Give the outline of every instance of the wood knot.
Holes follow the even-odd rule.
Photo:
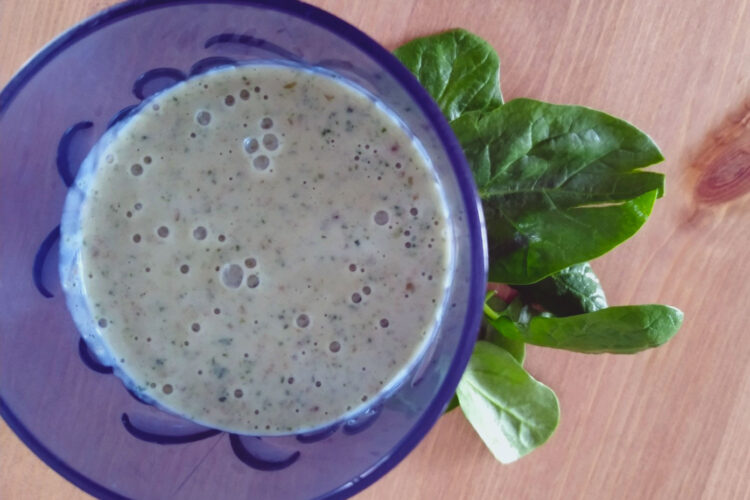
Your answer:
[[[695,195],[702,202],[711,204],[725,202],[740,196],[750,190],[750,151],[743,149],[729,149],[721,154],[711,163],[704,167],[704,172],[700,177],[695,189]]]
[[[704,147],[695,164],[696,168],[700,171],[695,187],[695,196],[698,201],[707,204],[715,204],[727,202],[741,196],[750,190],[750,102],[748,102],[739,113],[729,117]]]

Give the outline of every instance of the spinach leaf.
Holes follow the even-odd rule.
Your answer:
[[[504,335],[498,328],[497,321],[489,318],[484,318],[480,332],[480,339],[502,348],[514,357],[519,364],[523,365],[526,353],[525,344],[522,340]]]
[[[449,121],[468,111],[493,109],[501,105],[503,101],[499,85],[499,73],[500,61],[494,49],[483,39],[462,29],[456,29],[436,35],[415,39],[396,49],[394,53],[415,76],[435,100]]]
[[[502,348],[512,355],[519,364],[523,365],[525,358],[525,343],[519,340],[502,335],[495,324],[500,315],[499,311],[503,311],[508,308],[508,304],[496,296],[495,292],[490,292],[486,295],[484,309],[484,317],[480,328],[478,340],[493,344]],[[458,398],[455,394],[444,411],[446,413],[459,406],[459,402]]]
[[[531,284],[572,265],[600,256],[634,234],[648,218],[656,198],[663,193],[664,175],[639,169],[664,159],[649,137],[628,123],[601,112],[584,107],[556,105],[527,99],[517,99],[489,112],[476,111],[463,113],[452,125],[472,168],[483,202],[488,234],[490,258],[490,280],[511,284]]]
[[[542,444],[552,435],[559,421],[559,407],[557,398],[552,390],[529,375],[510,353],[499,347],[480,340],[476,345],[468,366],[458,386],[457,393],[462,410],[469,421],[496,458],[503,463],[513,462]]]
[[[516,286],[524,302],[538,304],[548,311],[557,316],[567,316],[591,312],[608,307],[606,297],[599,281],[590,264],[586,262],[568,267],[534,284]]]
[[[683,318],[683,313],[674,307],[656,304],[649,305],[623,306],[611,307],[588,313],[560,318],[544,313],[538,315],[524,305],[515,316],[505,315],[498,318],[497,325],[502,334],[519,341],[531,344],[586,353],[613,353],[626,354],[633,353],[661,345],[670,339],[680,328]]]
[[[491,294],[485,300],[485,316],[470,363],[446,412],[459,406],[497,459],[507,464],[545,442],[556,428],[559,418],[558,400],[550,389],[532,378],[522,367],[527,343],[582,352],[631,353],[662,344],[672,337],[681,325],[683,314],[673,307],[658,305],[608,307],[599,281],[587,261],[605,253],[634,234],[647,220],[656,199],[664,194],[664,175],[641,170],[664,159],[650,137],[626,122],[586,107],[556,105],[520,98],[504,105],[499,87],[499,58],[492,48],[480,38],[460,29],[408,42],[394,52],[435,99],[452,126],[472,168],[482,201],[488,236],[491,281],[514,285],[521,295],[509,305]]]
[[[522,366],[525,359],[525,342],[501,334],[497,320],[498,320],[503,312],[510,306],[497,297],[494,292],[489,292],[486,297],[484,308],[484,319],[480,328],[479,339],[489,342],[502,348],[509,352]],[[514,300],[513,307],[515,308],[517,303]]]
[[[454,394],[453,398],[450,401],[446,407],[446,408],[443,413],[447,413],[451,411],[459,406],[459,403],[458,396]]]

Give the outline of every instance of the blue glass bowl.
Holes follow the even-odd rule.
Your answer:
[[[480,202],[463,154],[440,110],[411,74],[386,50],[352,26],[317,8],[291,0],[224,1],[148,0],[122,4],[97,15],[66,32],[40,51],[0,93],[0,225],[4,235],[0,251],[0,300],[4,310],[0,318],[0,414],[25,443],[52,468],[89,493],[101,498],[161,498],[202,499],[347,497],[365,488],[395,466],[421,439],[440,416],[453,393],[471,353],[479,324],[486,278],[486,248]],[[242,62],[279,59],[332,71],[367,89],[397,113],[424,146],[444,186],[454,230],[454,254],[457,262],[446,312],[428,352],[403,385],[380,403],[345,421],[309,434],[266,438],[233,435],[200,426],[145,404],[129,393],[109,367],[99,364],[82,342],[64,302],[57,273],[59,225],[63,201],[82,159],[105,130],[123,118],[147,97],[182,80],[215,67]]]

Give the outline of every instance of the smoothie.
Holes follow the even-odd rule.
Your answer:
[[[444,293],[452,274],[451,228],[439,182],[419,146],[383,104],[338,78],[312,71],[278,65],[257,65],[217,70],[188,80],[157,95],[121,126],[103,137],[76,181],[85,193],[76,234],[63,234],[64,244],[79,246],[78,269],[95,336],[128,386],[168,410],[214,428],[255,435],[285,434],[318,428],[362,409],[398,383],[423,354],[443,310]]]

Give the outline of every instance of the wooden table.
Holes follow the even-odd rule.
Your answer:
[[[559,429],[546,446],[509,467],[495,462],[459,411],[442,418],[416,450],[394,470],[358,498],[433,499],[448,498],[633,499],[750,498],[750,269],[750,157],[750,0],[635,0],[604,2],[593,0],[386,0],[372,1],[322,0],[314,2],[354,24],[391,49],[414,37],[460,26],[482,35],[499,51],[502,61],[502,88],[507,99],[526,96],[554,102],[584,104],[624,117],[650,133],[662,148],[667,161],[656,168],[668,173],[668,192],[640,234],[594,264],[613,304],[664,302],[683,308],[687,317],[682,331],[665,347],[634,356],[590,356],[530,348],[528,370],[557,391],[563,412]],[[79,20],[113,3],[109,0],[0,0],[0,86],[4,85],[19,66],[55,35]],[[0,499],[74,499],[87,497],[38,460],[0,421]]]

